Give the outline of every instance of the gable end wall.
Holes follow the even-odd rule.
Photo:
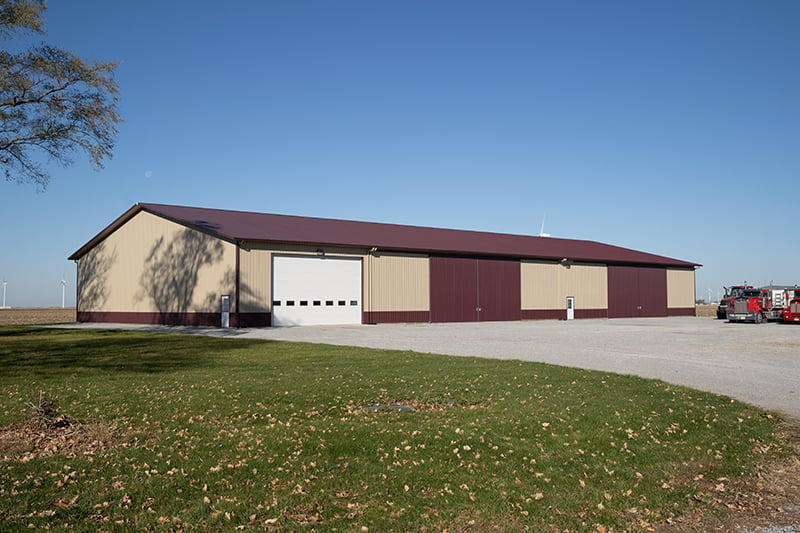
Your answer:
[[[159,317],[169,317],[180,323],[203,323],[199,320],[179,318],[186,316],[215,314],[218,320],[220,295],[229,294],[233,301],[235,288],[235,245],[194,229],[188,228],[143,211],[138,213],[78,260],[78,320],[94,320],[99,318],[129,322],[159,323]]]

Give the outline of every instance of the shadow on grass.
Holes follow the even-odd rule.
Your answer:
[[[231,353],[256,344],[263,345],[264,341],[236,340],[184,335],[175,335],[120,331],[100,331],[66,330],[37,327],[0,327],[0,365],[3,377],[20,376],[68,375],[81,370],[95,371],[99,373],[143,373],[152,374],[219,366],[222,358]]]

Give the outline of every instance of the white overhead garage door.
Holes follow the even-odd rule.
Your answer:
[[[272,326],[279,326],[337,324],[361,324],[362,268],[360,259],[307,256],[282,256],[274,255],[272,263]]]

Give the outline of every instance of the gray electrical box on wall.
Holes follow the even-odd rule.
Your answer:
[[[221,327],[226,328],[230,327],[230,295],[222,295],[220,303],[221,323]]]

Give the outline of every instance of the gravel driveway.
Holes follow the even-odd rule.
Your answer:
[[[427,324],[389,324],[370,326],[324,326],[236,330],[238,337],[271,339],[406,350],[455,355],[536,361],[661,379],[668,382],[722,394],[800,419],[800,326],[779,324],[733,324],[711,318],[672,317],[665,318],[594,320]]]

